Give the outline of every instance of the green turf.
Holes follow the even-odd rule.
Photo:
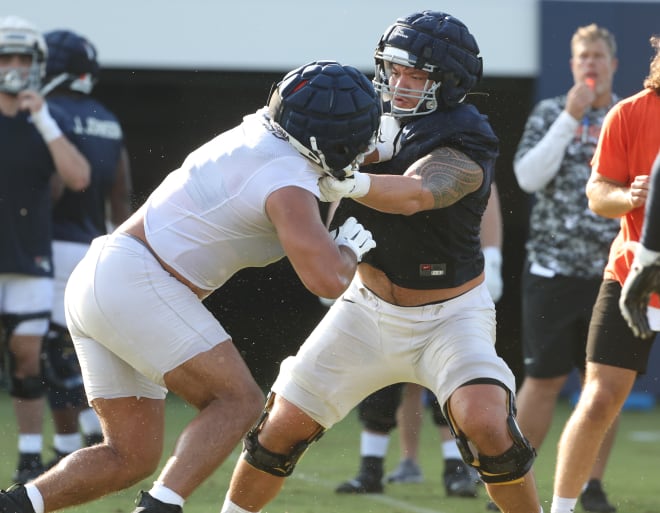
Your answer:
[[[426,482],[419,484],[389,485],[383,495],[353,496],[339,496],[332,491],[340,481],[354,476],[358,462],[359,425],[352,414],[331,430],[305,455],[279,497],[264,509],[267,513],[485,513],[486,493],[482,488],[477,499],[445,498],[440,479],[442,468],[437,431],[427,416],[422,434],[421,462]],[[617,504],[619,513],[660,513],[660,469],[660,409],[647,412],[624,411],[616,444],[606,473],[605,486],[611,500]],[[185,507],[186,513],[210,513],[219,511],[237,452],[206,482],[190,498]],[[552,429],[539,455],[535,468],[545,511],[549,513],[556,442],[569,410],[568,403],[561,403]],[[0,486],[5,488],[9,483],[16,459],[16,439],[11,404],[5,391],[0,391],[0,449]],[[131,513],[137,490],[150,487],[151,479],[131,489],[68,511],[91,513]],[[171,448],[180,429],[193,414],[192,410],[173,396],[168,401],[168,423],[166,448]],[[393,436],[387,463],[388,471],[396,465],[398,457],[398,440]],[[50,426],[46,423],[46,448],[50,440]],[[46,451],[45,458],[51,457]]]

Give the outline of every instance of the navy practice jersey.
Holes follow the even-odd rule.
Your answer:
[[[408,216],[378,212],[349,199],[342,199],[332,225],[342,224],[346,218],[352,215],[372,233],[377,246],[363,256],[363,261],[383,271],[394,285],[413,289],[439,289],[456,287],[478,276],[483,270],[484,263],[481,251],[480,231],[481,219],[489,197],[495,162],[498,152],[498,140],[485,117],[471,104],[460,104],[454,108],[407,119],[402,122],[401,148],[392,160],[364,167],[361,171],[374,174],[404,174],[408,167],[437,148],[448,147],[461,151],[482,167],[484,174],[482,186],[449,207],[421,212]]]
[[[56,171],[50,152],[42,137],[32,123],[29,113],[21,111],[14,117],[8,117],[0,114],[0,273],[14,273],[37,276],[52,276],[52,234],[50,177]],[[66,137],[70,138],[73,129],[71,118],[62,110],[56,106],[51,106],[50,113]]]
[[[66,189],[55,205],[53,211],[53,239],[58,240],[85,243],[90,243],[95,237],[106,233],[105,201],[115,180],[117,167],[120,157],[123,140],[122,130],[116,117],[98,101],[86,95],[54,94],[48,98],[49,104],[57,105],[66,111],[73,119],[73,133],[71,140],[89,162],[91,167],[90,185],[83,191],[78,192]]]

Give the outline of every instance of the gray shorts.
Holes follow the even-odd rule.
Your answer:
[[[457,388],[471,380],[489,378],[499,381],[511,391],[515,391],[515,378],[507,365],[497,354],[495,348],[495,309],[486,285],[482,284],[459,297],[440,303],[417,307],[398,307],[383,301],[366,288],[356,277],[346,292],[333,306],[295,355],[284,360],[272,390],[297,406],[324,427],[329,428],[342,419],[363,399],[373,392],[391,384],[402,382],[417,383],[431,390],[443,405]]]

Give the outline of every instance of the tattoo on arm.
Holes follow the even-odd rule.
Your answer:
[[[407,174],[413,174],[421,177],[423,187],[431,192],[434,198],[434,208],[443,208],[453,204],[468,194],[478,189],[483,181],[483,170],[479,165],[463,153],[452,148],[444,147],[434,150],[428,155],[413,164]]]

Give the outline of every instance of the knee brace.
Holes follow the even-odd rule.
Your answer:
[[[358,413],[359,419],[367,430],[386,434],[396,427],[396,412],[401,400],[401,394],[403,387],[403,383],[398,383],[381,389],[367,396],[358,406]]]
[[[457,445],[465,462],[476,469],[485,483],[498,484],[512,484],[520,480],[531,468],[536,456],[536,451],[522,433],[515,419],[515,405],[512,392],[504,384],[498,381],[489,379],[479,379],[468,382],[464,385],[483,383],[499,385],[507,391],[508,403],[507,427],[513,442],[513,446],[500,455],[490,456],[479,454],[475,457],[470,446],[468,438],[460,430],[452,418],[448,403],[444,405],[443,410],[451,431],[456,440]]]
[[[36,376],[28,376],[21,378],[16,377],[15,374],[16,365],[14,355],[10,351],[8,360],[9,380],[9,396],[21,399],[38,399],[44,396],[46,388],[42,375],[40,374]]]
[[[293,447],[292,451],[288,454],[280,454],[270,451],[261,445],[258,439],[258,435],[266,421],[270,413],[275,396],[271,390],[267,398],[263,413],[257,423],[247,434],[244,440],[244,447],[243,456],[246,462],[259,470],[278,477],[287,477],[291,475],[297,463],[312,442],[318,441],[326,430],[321,427],[306,440],[301,441]]]
[[[38,399],[44,396],[45,390],[44,382],[41,376],[30,376],[23,378],[18,378],[12,375],[9,384],[9,395],[16,398],[29,400],[32,399]]]
[[[49,387],[54,387],[66,391],[74,390],[83,387],[83,382],[80,367],[73,343],[68,330],[64,327],[53,324],[51,324],[49,331],[45,337],[42,346],[42,365],[44,377]]]

